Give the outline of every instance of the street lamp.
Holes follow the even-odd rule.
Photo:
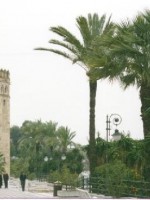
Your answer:
[[[61,160],[65,160],[66,159],[66,155],[64,153],[61,157]]]
[[[11,159],[13,160],[17,160],[19,158],[16,156],[12,156]]]
[[[58,162],[58,172],[60,169],[61,163],[66,160],[66,156],[67,155],[63,154],[59,157]]]
[[[119,129],[115,129],[115,131],[113,135],[112,133],[113,141],[117,141],[121,139],[121,135],[118,130]]]
[[[44,158],[45,163],[46,162],[48,161],[48,157],[46,155]]]
[[[48,171],[48,156],[46,156],[45,155],[44,160],[46,163],[46,175]]]
[[[122,119],[120,115],[118,114],[112,114],[109,116],[108,114],[106,117],[106,137],[107,143],[109,140],[110,132],[111,128],[110,125],[111,121],[116,127],[114,135],[113,133],[114,140],[116,138],[114,136],[119,136],[120,133],[119,132],[117,128],[117,127],[122,121]]]

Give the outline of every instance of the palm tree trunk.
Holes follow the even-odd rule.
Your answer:
[[[150,133],[150,112],[147,112],[147,109],[150,108],[150,86],[147,86],[147,84],[143,82],[141,85],[140,92],[140,97],[142,106],[141,107],[141,115],[143,123],[144,137],[146,139]]]
[[[91,81],[90,79],[89,83],[90,91],[90,108],[89,125],[89,138],[90,136],[89,141],[89,156],[90,170],[90,174],[92,175],[94,171],[96,164],[96,160],[95,143],[95,113],[96,99],[97,83],[97,81]]]

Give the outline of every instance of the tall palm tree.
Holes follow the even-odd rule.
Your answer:
[[[102,36],[108,32],[112,28],[112,24],[110,21],[110,17],[107,21],[106,19],[106,15],[102,15],[100,18],[97,14],[90,15],[92,14],[88,14],[88,18],[86,19],[85,17],[81,16],[76,19],[77,25],[79,30],[82,37],[82,41],[78,40],[75,35],[74,35],[62,26],[55,27],[51,27],[50,30],[58,35],[62,38],[62,41],[53,39],[49,41],[49,43],[60,46],[61,47],[68,51],[66,51],[49,48],[36,48],[36,50],[40,50],[49,51],[55,53],[64,57],[72,61],[73,65],[75,63],[81,66],[85,71],[89,79],[90,99],[90,106],[89,127],[89,146],[90,146],[89,150],[90,172],[92,173],[95,167],[96,160],[95,151],[95,114],[96,96],[97,84],[97,80],[93,80],[92,76],[92,72],[96,66],[97,68],[97,62],[99,66],[103,66],[106,60],[103,54],[99,55],[93,50],[92,46],[94,41],[98,36]]]
[[[112,59],[108,66],[100,70],[100,76],[105,73],[105,77],[109,77],[111,79],[118,76],[122,83],[125,89],[129,86],[135,85],[139,88],[139,92],[141,103],[141,115],[143,123],[144,135],[145,139],[150,133],[150,112],[146,112],[150,106],[150,11],[148,10],[143,13],[139,13],[134,20],[130,21],[128,20],[121,23],[117,26],[116,33],[112,38],[105,38],[105,42],[108,40],[109,49],[111,53],[110,56]],[[97,43],[97,45],[101,45],[99,44]]]

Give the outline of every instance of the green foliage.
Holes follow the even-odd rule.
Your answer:
[[[73,141],[72,141],[76,134],[74,133],[76,132],[71,132],[69,128],[68,127],[64,127],[62,126],[57,129],[58,143],[59,143],[61,147],[60,151],[61,149],[61,152],[66,153],[68,146],[71,146],[73,143]]]
[[[118,78],[125,89],[126,88],[132,85],[136,85],[139,89],[140,98],[141,102],[141,115],[143,123],[144,133],[145,139],[150,132],[150,113],[146,111],[148,111],[150,103],[149,104],[150,94],[149,92],[150,88],[150,66],[149,68],[150,58],[149,54],[150,50],[150,10],[147,10],[142,13],[138,13],[136,17],[131,21],[127,20],[121,23],[117,26],[116,35],[112,38],[112,42],[110,46],[112,62],[112,66],[108,66],[108,72],[105,77],[113,78],[109,75],[111,71],[116,73],[112,73],[114,78],[118,77]]]
[[[21,136],[21,130],[19,126],[15,126],[11,127],[11,132],[10,137],[13,143],[17,144],[18,141]]]
[[[66,161],[68,169],[73,173],[81,174],[79,173],[81,173],[83,169],[83,165],[81,164],[83,159],[84,159],[83,155],[81,155],[80,150],[77,148],[75,148],[71,150],[69,152],[68,150]]]
[[[39,120],[37,121],[25,121],[21,127],[12,126],[11,133],[13,138],[11,144],[11,155],[13,155],[11,161],[11,172],[14,176],[18,177],[21,171],[23,171],[27,174],[29,178],[38,177],[47,174],[51,171],[61,170],[64,164],[67,164],[70,170],[75,171],[79,173],[82,171],[82,162],[83,157],[79,154],[81,154],[75,147],[75,143],[72,141],[75,136],[75,132],[71,132],[69,128],[61,126],[57,128],[57,123],[51,121],[44,123]],[[66,157],[66,160],[61,160],[61,157],[64,153]],[[44,159],[46,155],[48,159],[45,163]],[[73,149],[69,148],[73,146]],[[73,166],[69,164],[71,162]],[[16,149],[16,151],[13,150]]]
[[[14,160],[11,160],[11,170],[10,168],[12,176],[17,177],[19,177],[21,172],[23,172],[27,174],[28,176],[29,171],[28,173],[28,169],[29,165],[27,160],[23,158],[18,158]]]
[[[110,195],[114,197],[120,197],[122,193],[124,193],[126,190],[126,186],[124,182],[122,182],[128,178],[129,170],[129,169],[125,167],[127,166],[120,161],[114,161],[116,162],[112,163],[105,164],[101,166],[96,168],[95,173],[96,175],[100,177],[100,179],[104,180],[107,182],[105,183],[108,191],[108,195]]]
[[[20,127],[16,126],[12,126],[14,127],[11,127],[10,137],[11,141],[10,139],[11,143],[11,156],[16,156],[18,153],[18,142],[22,135],[22,133]]]
[[[122,134],[122,138],[118,141],[107,142],[100,138],[97,139],[96,148],[97,163],[97,167],[107,163],[112,163],[119,160],[128,168],[134,173],[130,174],[130,178],[134,180],[148,180],[149,175],[148,170],[150,168],[149,153],[149,148],[150,140],[149,138],[142,140],[134,140],[132,139],[128,136],[123,136]]]
[[[35,173],[32,173],[28,174],[28,179],[31,180],[35,180],[36,178],[36,174]]]
[[[63,185],[75,187],[77,183],[78,174],[74,173],[70,173],[72,172],[67,168],[66,164],[61,170],[62,171],[56,171],[51,173],[49,177],[49,182],[53,182],[60,181]]]

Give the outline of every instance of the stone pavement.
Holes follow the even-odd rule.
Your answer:
[[[6,188],[5,190],[4,185],[0,189],[0,199],[91,199],[95,198],[100,199],[109,199],[113,197],[107,197],[103,195],[89,194],[88,191],[78,189],[75,191],[70,191],[62,190],[57,192],[58,196],[53,196],[53,185],[49,183],[45,182],[37,181],[35,180],[31,181],[27,180],[26,183],[25,191],[22,191],[21,189],[20,180],[11,177],[9,181],[8,188]]]
[[[47,199],[54,198],[53,196],[53,192],[54,191],[50,190],[46,192],[42,192],[37,190],[31,192],[28,187],[29,185],[31,188],[31,184],[36,185],[38,186],[39,184],[43,185],[43,183],[39,183],[38,181],[30,181],[30,183],[27,179],[26,183],[26,187],[25,191],[22,191],[21,188],[19,179],[16,179],[10,178],[8,186],[5,190],[4,185],[0,189],[0,199]]]

